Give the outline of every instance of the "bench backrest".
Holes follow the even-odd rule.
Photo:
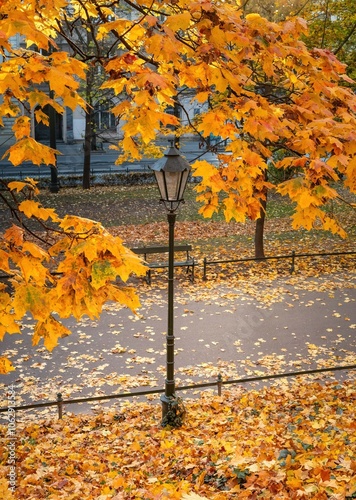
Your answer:
[[[148,247],[137,247],[131,248],[131,251],[137,254],[144,254],[164,253],[168,253],[169,251],[169,247],[167,246],[150,246]],[[174,245],[174,252],[180,252],[185,251],[187,252],[192,250],[192,246],[190,245]]]

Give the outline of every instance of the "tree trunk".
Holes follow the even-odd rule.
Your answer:
[[[263,192],[265,199],[261,200],[261,204],[260,217],[256,220],[255,233],[255,258],[265,258],[264,247],[264,228],[267,203],[268,188],[265,185]],[[268,173],[266,170],[263,175],[264,175],[264,181],[267,182],[268,180]]]
[[[255,258],[265,258],[264,247],[264,230],[265,216],[265,212],[267,204],[267,200],[261,201],[262,207],[260,213],[260,217],[256,220],[255,233]]]
[[[95,131],[91,130],[91,149],[92,151],[96,151],[97,149],[97,139]]]
[[[174,105],[174,116],[178,118],[179,120],[180,116],[180,108],[178,104],[177,100],[175,100]],[[174,138],[174,142],[173,144],[175,148],[179,150],[180,148],[180,136],[175,135]]]
[[[93,120],[93,105],[92,94],[94,79],[94,71],[95,71],[93,66],[89,66],[89,68],[86,74],[85,91],[85,99],[87,104],[85,111],[85,125],[84,148],[83,177],[83,189],[90,189],[91,152],[92,133],[93,127],[92,118]],[[87,46],[89,47],[92,40],[92,33],[89,31],[87,31]]]
[[[91,129],[92,127],[91,112],[89,108],[85,115],[85,130],[84,149],[84,153],[83,176],[83,189],[90,189],[90,178],[91,156],[91,137],[92,133]]]

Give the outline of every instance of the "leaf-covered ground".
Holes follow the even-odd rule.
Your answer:
[[[67,500],[82,499],[194,499],[203,498],[224,500],[235,499],[325,499],[342,500],[356,498],[356,424],[355,419],[356,385],[353,381],[324,385],[314,382],[307,383],[301,378],[292,385],[284,383],[258,391],[224,390],[221,397],[204,394],[197,400],[185,402],[186,417],[183,426],[177,429],[162,428],[160,410],[157,406],[143,403],[128,406],[117,413],[101,413],[96,416],[66,416],[62,421],[48,420],[26,425],[20,424],[17,429],[17,488],[14,498],[18,500],[63,499]],[[7,471],[6,427],[1,426],[0,463],[0,474],[5,479]],[[3,493],[3,499],[13,498]],[[0,491],[5,482],[0,480]]]

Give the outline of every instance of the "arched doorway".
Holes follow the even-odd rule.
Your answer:
[[[35,122],[35,139],[40,142],[50,142],[50,127],[46,125],[42,122]],[[56,118],[55,123],[56,140],[63,140],[63,119],[62,115],[56,112],[55,114]],[[49,116],[49,105],[46,105],[43,109],[44,113]]]

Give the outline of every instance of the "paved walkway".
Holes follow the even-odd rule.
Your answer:
[[[356,273],[349,272],[316,279],[306,279],[301,276],[287,277],[264,283],[263,287],[244,283],[241,288],[213,282],[190,284],[182,274],[176,281],[175,304],[175,371],[177,385],[214,381],[220,372],[224,379],[237,379],[263,374],[277,373],[356,363]],[[152,287],[139,284],[142,306],[136,317],[129,310],[112,305],[107,307],[99,322],[84,320],[77,324],[68,321],[74,333],[65,339],[50,353],[42,347],[32,348],[31,343],[31,319],[24,326],[23,335],[6,336],[2,346],[12,357],[17,367],[16,372],[0,377],[0,387],[5,392],[7,384],[14,383],[18,386],[18,404],[43,400],[55,400],[59,391],[65,399],[142,389],[163,388],[165,375],[165,337],[167,325],[166,279],[154,276]],[[66,411],[88,411],[88,406],[77,407],[67,406]],[[330,379],[339,375],[328,373],[321,378]],[[95,409],[101,404],[89,406]]]

